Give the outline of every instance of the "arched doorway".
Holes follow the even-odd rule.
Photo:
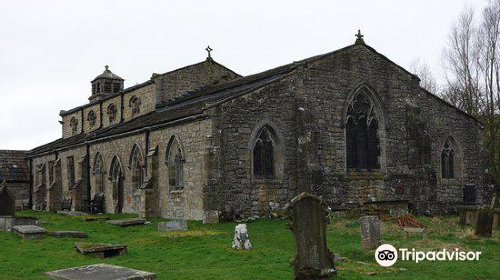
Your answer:
[[[115,213],[122,213],[124,204],[124,197],[123,174],[123,170],[119,161],[117,157],[115,156],[112,161],[109,180],[110,178],[113,188],[113,200],[115,208]]]

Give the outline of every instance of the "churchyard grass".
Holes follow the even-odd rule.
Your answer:
[[[16,213],[22,216],[38,216],[44,224],[40,225],[50,231],[61,230],[76,230],[85,232],[90,236],[83,242],[95,242],[128,245],[128,253],[119,257],[99,259],[79,254],[74,247],[76,242],[82,242],[82,239],[46,236],[40,240],[24,240],[12,233],[0,232],[0,279],[18,280],[33,279],[47,279],[43,273],[49,271],[83,265],[106,263],[157,273],[157,279],[236,279],[240,280],[247,279],[293,279],[289,260],[294,256],[294,246],[291,232],[286,227],[287,220],[260,220],[247,223],[250,236],[253,247],[253,251],[236,251],[231,249],[235,223],[215,224],[204,225],[200,222],[189,222],[189,231],[167,232],[158,232],[156,223],[164,219],[149,219],[150,224],[140,226],[120,227],[110,225],[105,222],[84,222],[81,217],[65,217],[51,213],[26,211]],[[414,248],[422,251],[447,249],[451,250],[457,247],[461,250],[481,251],[480,261],[422,261],[418,263],[407,261],[398,261],[394,266],[387,268],[379,266],[374,259],[373,252],[362,252],[360,242],[359,226],[354,226],[356,219],[334,218],[328,226],[328,245],[331,251],[347,258],[344,262],[336,263],[339,279],[500,279],[500,230],[494,229],[492,238],[480,239],[473,236],[472,227],[461,228],[458,224],[458,217],[418,217],[419,221],[429,228],[428,241],[422,241],[422,235],[411,235],[408,240],[404,238],[404,233],[395,226],[386,222],[381,225],[383,243],[388,243],[398,248]],[[113,219],[132,217],[134,215],[104,215]]]

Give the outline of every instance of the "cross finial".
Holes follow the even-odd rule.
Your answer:
[[[211,51],[213,51],[213,50],[210,46],[206,46],[208,47],[204,50],[206,50],[208,54],[207,59],[211,59]]]
[[[357,37],[357,38],[355,42],[355,44],[364,44],[364,40],[363,39],[364,35],[362,35],[360,30],[358,28],[358,33],[354,35]]]

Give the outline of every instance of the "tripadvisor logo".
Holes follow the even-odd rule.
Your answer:
[[[476,252],[468,251],[470,252],[459,251],[457,247],[455,250],[449,251],[445,249],[436,252],[434,251],[427,252],[417,251],[413,248],[411,251],[406,248],[399,248],[400,258],[401,261],[414,261],[417,263],[422,260],[439,261],[466,261],[479,260],[480,252]],[[393,265],[398,259],[398,250],[390,244],[384,244],[379,246],[375,252],[375,258],[378,263],[382,266],[388,267]]]

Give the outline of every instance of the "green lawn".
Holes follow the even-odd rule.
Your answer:
[[[128,245],[128,254],[108,259],[98,259],[77,253],[73,245],[82,239],[46,237],[40,240],[22,240],[13,233],[0,232],[0,279],[45,279],[44,272],[53,270],[103,262],[157,273],[158,279],[242,279],[293,279],[289,262],[294,254],[293,239],[290,231],[286,229],[284,220],[261,220],[247,223],[254,250],[248,252],[231,250],[231,245],[235,223],[204,225],[200,222],[189,222],[189,231],[168,233],[158,232],[156,223],[161,219],[152,219],[150,225],[121,228],[109,225],[104,222],[84,222],[78,217],[64,217],[56,214],[27,211],[17,214],[25,216],[39,216],[47,230],[80,230],[89,233],[88,242],[99,242]],[[360,248],[359,228],[355,220],[337,218],[332,220],[328,228],[328,244],[332,252],[340,254],[348,260],[336,264],[339,279],[500,279],[500,231],[495,229],[493,238],[479,240],[473,236],[471,228],[459,228],[457,218],[441,217],[429,218],[420,216],[419,220],[429,228],[429,242],[425,243],[416,235],[407,240],[403,239],[403,234],[393,225],[384,222],[382,229],[383,242],[391,244],[397,248],[402,247],[424,251],[450,249],[458,247],[462,250],[482,251],[480,261],[424,261],[417,263],[400,260],[390,268],[381,267],[374,260],[373,252],[363,253]],[[130,217],[132,215],[106,215],[113,218]]]

